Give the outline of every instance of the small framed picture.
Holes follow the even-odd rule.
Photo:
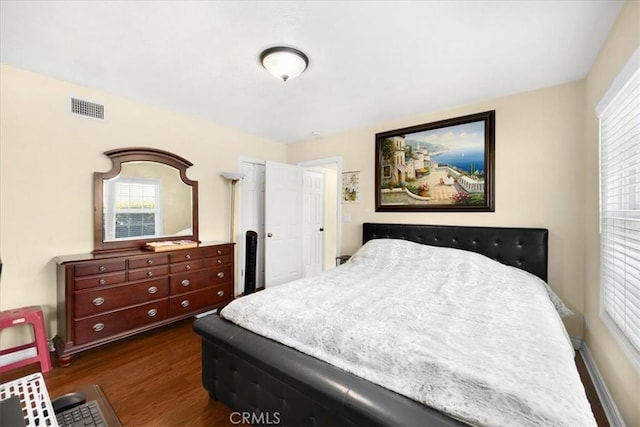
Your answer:
[[[360,194],[359,179],[360,171],[351,171],[342,173],[342,203],[359,203]]]

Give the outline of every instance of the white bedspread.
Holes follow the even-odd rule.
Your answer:
[[[574,363],[574,353],[557,310],[563,307],[558,299],[555,308],[543,281],[523,271],[497,263],[479,254],[454,249],[433,247],[400,240],[381,239],[368,242],[346,264],[317,276],[302,279],[235,300],[222,311],[223,317],[245,328],[294,348],[389,389],[435,408],[469,424],[480,426],[596,426]]]

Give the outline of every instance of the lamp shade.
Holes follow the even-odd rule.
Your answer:
[[[274,76],[281,79],[285,82],[298,76],[306,69],[309,63],[308,57],[302,52],[296,49],[288,47],[272,47],[262,52],[260,59],[264,67]]]
[[[221,174],[225,179],[232,181],[236,181],[241,179],[244,178],[245,174],[238,172],[225,172]]]

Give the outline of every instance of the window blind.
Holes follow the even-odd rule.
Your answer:
[[[137,177],[120,177],[115,180],[110,180],[105,188],[105,206],[113,207],[106,211],[103,217],[104,221],[105,239],[109,241],[115,239],[149,236],[159,236],[163,234],[162,213],[162,180]]]
[[[640,68],[634,64],[634,68],[616,88],[615,92],[600,112],[600,182],[601,190],[600,201],[601,233],[601,276],[602,306],[603,310],[636,350],[640,353]]]

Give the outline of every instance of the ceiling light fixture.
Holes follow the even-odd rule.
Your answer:
[[[262,52],[260,56],[260,60],[262,64],[271,74],[285,82],[298,76],[308,67],[309,61],[308,57],[302,52],[294,48],[286,47],[272,47]]]

